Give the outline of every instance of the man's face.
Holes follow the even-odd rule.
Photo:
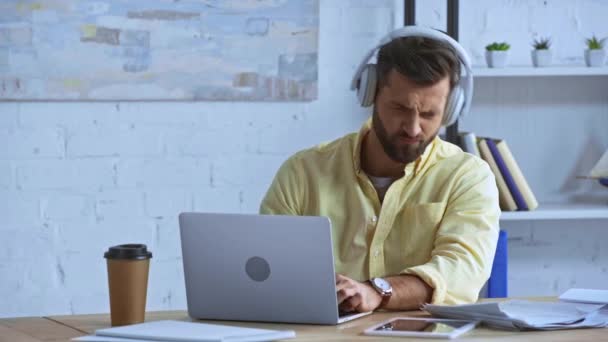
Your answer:
[[[378,90],[373,113],[373,128],[386,154],[395,162],[406,164],[416,160],[435,137],[440,129],[446,103],[450,89],[448,76],[435,84],[428,86],[419,86],[393,69],[389,72],[387,83]]]

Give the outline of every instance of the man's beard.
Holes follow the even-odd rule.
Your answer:
[[[414,145],[410,145],[410,144],[400,147],[397,141],[401,138],[412,138],[403,132],[392,135],[394,136],[389,136],[388,132],[382,123],[375,107],[374,106],[372,121],[373,128],[385,152],[389,157],[389,158],[398,163],[407,164],[416,160],[423,154],[426,148],[433,140],[437,136],[438,131],[427,140],[423,140]]]

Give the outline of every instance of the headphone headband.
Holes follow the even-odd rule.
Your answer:
[[[358,67],[351,82],[351,90],[355,90],[358,86],[362,73],[374,53],[384,45],[395,39],[403,37],[420,37],[438,40],[448,43],[455,51],[463,67],[461,73],[461,82],[464,92],[465,102],[461,112],[463,115],[468,112],[472,99],[473,81],[470,58],[463,47],[458,42],[448,35],[434,29],[417,26],[407,26],[395,30],[389,33],[380,40],[380,42],[367,53]],[[462,71],[466,72],[463,78]]]

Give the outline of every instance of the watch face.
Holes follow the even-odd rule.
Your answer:
[[[392,288],[390,284],[385,280],[381,278],[374,278],[373,281],[376,287],[377,287],[383,291],[383,292],[387,292],[391,290]]]

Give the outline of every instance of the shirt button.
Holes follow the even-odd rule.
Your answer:
[[[376,217],[378,216],[373,215],[371,219],[372,223],[376,223],[378,218]]]
[[[374,256],[377,257],[380,255],[380,251],[378,250],[377,249],[374,253]]]

